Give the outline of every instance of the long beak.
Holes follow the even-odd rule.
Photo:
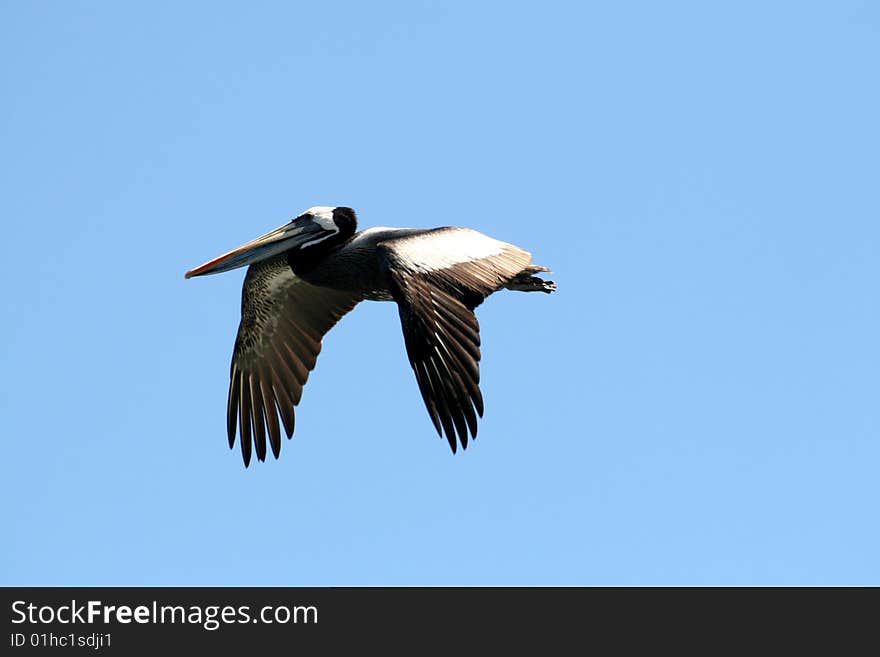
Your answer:
[[[191,270],[185,273],[186,280],[192,277],[224,272],[258,262],[301,245],[316,238],[316,234],[330,232],[323,229],[319,224],[312,222],[303,222],[296,219],[289,223]]]

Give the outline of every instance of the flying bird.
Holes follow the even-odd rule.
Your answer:
[[[281,227],[187,272],[185,278],[220,273],[248,265],[242,292],[241,317],[231,363],[226,428],[231,449],[237,432],[245,468],[249,465],[253,449],[260,461],[266,460],[267,442],[277,460],[281,449],[281,427],[290,439],[294,433],[295,409],[321,349],[323,336],[362,300],[397,302],[407,354],[430,418],[441,437],[445,436],[454,454],[459,442],[464,450],[477,433],[477,416],[482,417],[484,408],[479,383],[480,337],[474,310],[487,296],[501,289],[553,293],[557,284],[533,275],[550,270],[533,264],[530,253],[467,228],[410,229],[378,227],[356,232],[357,218],[351,207],[314,206]]]

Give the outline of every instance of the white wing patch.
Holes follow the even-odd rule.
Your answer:
[[[414,271],[427,272],[449,268],[461,263],[475,261],[502,254],[507,244],[470,229],[462,228],[454,228],[434,231],[397,240],[394,247],[407,267]]]

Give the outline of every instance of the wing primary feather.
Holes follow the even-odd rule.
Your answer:
[[[442,431],[437,409],[436,404],[428,393],[430,389],[430,382],[427,380],[423,362],[420,362],[412,365],[414,370],[420,392],[431,419],[439,435],[442,437]]]
[[[245,467],[249,467],[252,447],[251,443],[250,396],[249,386],[246,386],[244,380],[244,373],[241,373],[239,421],[241,451]]]
[[[444,314],[436,314],[435,317],[437,325],[443,332],[447,334],[469,354],[473,360],[478,361],[481,356],[479,348],[480,343],[478,334],[464,332],[460,329],[460,325],[450,321],[448,315]]]
[[[277,357],[274,361],[278,367],[278,371],[279,380],[283,385],[285,391],[293,406],[297,405],[300,400],[304,383],[293,370],[295,369],[290,362],[290,357],[282,355],[282,351],[273,345],[273,349]],[[282,349],[286,353],[290,353],[286,346]]]
[[[252,373],[249,378],[252,405],[251,409],[254,433],[254,438],[257,456],[260,461],[264,461],[266,454],[266,438],[263,414],[264,407],[263,400],[260,390],[259,381],[255,382],[255,377]]]
[[[281,432],[278,417],[277,404],[275,396],[267,376],[264,375],[260,377],[260,384],[264,405],[264,412],[267,424],[268,434],[272,451],[275,458],[279,458],[281,447]]]
[[[440,422],[443,428],[443,432],[454,454],[457,449],[457,444],[449,410],[446,404],[441,382],[435,379],[426,361],[420,361],[419,364],[424,370],[431,390],[431,397],[436,405]]]
[[[432,290],[432,302],[442,307],[445,312],[439,314],[449,321],[455,322],[462,332],[473,336],[475,340],[479,341],[479,324],[473,312],[468,309],[453,297],[450,296],[437,290],[440,294],[435,295]]]
[[[476,363],[457,348],[458,346],[455,340],[448,341],[456,353],[451,352],[447,343],[439,334],[435,334],[438,343],[443,349],[451,362],[455,364],[459,378],[460,384],[465,387],[470,398],[481,418],[483,413],[482,404],[482,398],[478,383],[479,383],[479,373],[478,364]],[[477,432],[474,429],[473,434]]]
[[[478,362],[461,347],[460,342],[453,336],[439,331],[435,333],[435,338],[442,347],[447,355],[474,380],[479,381],[479,367]]]
[[[459,391],[455,386],[454,376],[445,363],[439,356],[439,352],[435,350],[435,354],[431,357],[430,361],[444,390],[446,400],[454,426],[458,434],[458,438],[461,444],[463,449],[466,449],[468,440],[467,428],[464,417],[464,406]],[[445,372],[440,372],[441,366]]]
[[[290,439],[293,434],[295,422],[294,405],[285,386],[274,367],[270,363],[270,373],[273,389],[275,393],[275,401],[282,419],[286,435]]]
[[[228,439],[230,450],[234,446],[236,434],[236,427],[239,409],[238,410],[240,390],[240,380],[237,369],[233,368],[233,372],[231,376],[227,410],[227,429]]]
[[[295,352],[291,351],[297,355],[306,372],[310,371],[316,366],[317,354],[320,350],[321,345],[321,341],[315,339],[303,332],[302,327],[289,320],[286,323],[289,329],[286,335],[289,343],[292,343],[299,347]]]
[[[434,385],[434,389],[439,391],[436,398],[443,409],[443,414],[441,414],[441,421],[443,425],[447,440],[452,448],[454,454],[457,450],[457,444],[454,415],[454,410],[450,406],[442,376],[440,374],[433,360],[428,360],[426,364],[430,364],[433,371],[432,380]]]
[[[474,408],[471,397],[467,393],[466,387],[459,372],[454,371],[455,383],[454,387],[457,391],[459,395],[459,402],[466,422],[472,438],[475,439],[477,434],[477,418],[474,412]],[[466,444],[462,446],[466,448]],[[468,441],[465,439],[465,443]]]
[[[281,354],[277,347],[275,350],[281,360],[292,375],[292,377],[300,386],[304,386],[307,381],[309,375],[309,371],[306,366],[301,360],[296,350],[292,349],[289,344],[283,344],[282,348],[285,353]]]

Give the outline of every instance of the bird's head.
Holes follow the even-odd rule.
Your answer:
[[[253,264],[282,253],[311,253],[324,252],[348,239],[356,230],[357,222],[354,210],[348,207],[315,206],[309,209],[288,223],[262,236],[185,273],[187,279],[191,277],[218,273]]]

